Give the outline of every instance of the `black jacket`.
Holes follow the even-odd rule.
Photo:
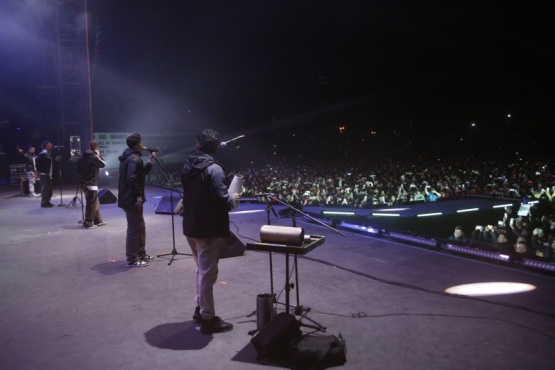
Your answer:
[[[38,172],[39,172],[46,175],[50,175],[51,174],[52,164],[52,159],[51,152],[45,149],[43,149],[39,154],[35,160],[37,173]]]
[[[26,153],[24,155],[26,167],[26,171],[29,172],[36,172],[36,159],[37,157],[33,154]]]
[[[148,162],[144,164],[141,157],[141,153],[129,148],[119,157],[120,164],[119,169],[118,194],[118,207],[122,208],[134,206],[137,201],[137,197],[141,197],[145,202],[146,198],[144,192],[144,188],[146,175],[152,170],[152,164]]]
[[[200,151],[196,154],[188,157],[182,170],[183,198],[183,231],[184,235],[197,238],[215,237],[224,238],[229,236],[229,217],[228,213],[234,206],[234,199],[229,193],[223,168],[209,155]]]
[[[82,185],[91,186],[97,186],[99,177],[99,168],[104,168],[106,164],[103,158],[90,151],[86,151],[79,160],[77,164],[77,169],[80,176],[80,181]]]

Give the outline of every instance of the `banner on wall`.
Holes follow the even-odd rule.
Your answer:
[[[127,147],[126,138],[133,133],[93,133],[93,140],[97,141],[99,145],[99,149],[101,154],[106,162],[106,168],[119,168],[119,162],[118,158],[123,152]]]

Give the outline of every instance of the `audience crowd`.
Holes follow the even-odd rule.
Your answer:
[[[269,139],[260,139],[228,146],[215,157],[222,162],[230,178],[235,174],[243,175],[243,199],[254,198],[266,199],[259,194],[273,193],[277,198],[299,206],[328,206],[335,207],[368,208],[427,202],[438,202],[474,196],[490,196],[523,200],[538,201],[527,216],[511,215],[509,210],[501,226],[497,224],[497,220],[479,230],[474,230],[466,237],[463,230],[455,231],[453,237],[458,241],[477,241],[493,243],[501,251],[509,250],[555,262],[555,163],[549,159],[533,160],[512,156],[483,155],[476,152],[447,156],[441,159],[434,155],[424,155],[405,148],[392,150],[394,143],[382,145],[356,145],[351,141],[334,141],[316,139],[310,135],[306,138],[292,137],[280,137],[276,135]],[[182,163],[164,164],[170,180],[179,179]],[[150,184],[166,183],[166,175],[158,169],[149,176]],[[179,148],[165,148],[165,152],[174,154]],[[160,152],[160,161],[164,163],[164,152]],[[20,156],[19,150],[16,159]]]

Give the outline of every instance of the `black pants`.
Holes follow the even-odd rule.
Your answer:
[[[49,175],[45,175],[41,174],[40,177],[42,189],[41,190],[41,205],[45,205],[49,204],[53,194],[53,185],[51,177]]]
[[[99,212],[100,205],[98,197],[98,191],[94,190],[90,190],[86,185],[82,185],[82,189],[85,195],[86,203],[85,214],[85,218],[83,226],[86,227],[103,222]]]
[[[126,252],[127,262],[134,262],[145,257],[146,253],[145,249],[146,243],[146,228],[143,213],[143,207],[139,211],[133,206],[123,208],[126,214],[127,222]]]

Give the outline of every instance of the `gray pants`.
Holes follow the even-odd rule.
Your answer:
[[[219,238],[194,238],[187,236],[186,238],[190,246],[195,261],[197,266],[196,273],[196,301],[204,320],[208,320],[215,316],[215,309],[213,289],[217,279],[218,273],[219,251]]]

